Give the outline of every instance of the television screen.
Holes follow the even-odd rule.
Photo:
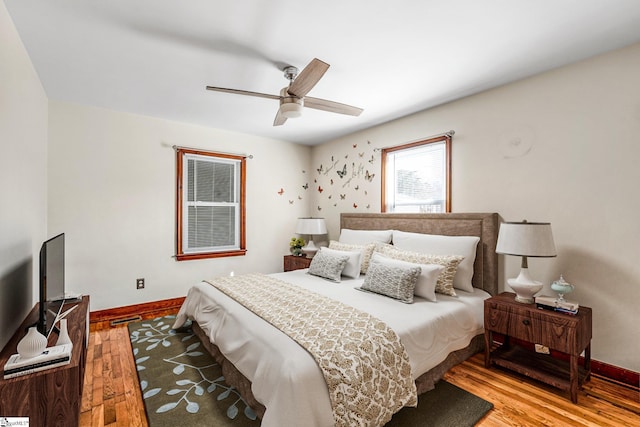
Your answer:
[[[46,336],[48,336],[54,325],[55,320],[59,314],[64,302],[65,290],[65,235],[62,233],[44,242],[41,248],[40,255],[40,309],[38,327],[39,331]]]

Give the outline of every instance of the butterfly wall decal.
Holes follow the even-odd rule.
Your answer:
[[[318,192],[322,193],[324,190],[321,186],[318,186]]]
[[[370,174],[368,170],[366,170],[365,175],[365,179],[369,181],[369,182],[373,182],[372,181],[375,175],[375,172],[374,174]]]
[[[324,170],[322,163],[318,169],[317,167],[317,171],[320,175]]]
[[[317,208],[318,211],[321,211],[322,210],[321,206],[318,205]]]
[[[301,187],[306,190],[307,190],[309,186],[309,185],[310,184],[306,183]]]
[[[357,148],[357,143],[355,144],[353,144],[353,148]]]
[[[344,177],[347,173],[347,166],[345,162],[341,172],[340,170],[336,171],[340,178],[344,178]]]
[[[284,193],[284,189],[282,187],[278,192],[278,193],[281,197]]]
[[[353,207],[356,208],[359,206],[355,203],[353,203]]]
[[[346,196],[346,194],[340,194],[340,196],[341,200],[345,200]]]
[[[294,200],[289,200],[289,204],[293,204],[294,202]]]

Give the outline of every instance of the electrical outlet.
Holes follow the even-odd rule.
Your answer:
[[[136,279],[136,288],[139,289],[144,289],[145,287],[145,279],[143,278],[140,278]]]

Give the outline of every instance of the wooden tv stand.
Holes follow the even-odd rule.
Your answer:
[[[88,333],[89,296],[84,296],[80,302],[65,304],[64,311],[76,304],[80,305],[67,315],[68,332],[73,344],[71,363],[67,365],[5,380],[0,374],[0,417],[29,417],[29,424],[33,426],[78,426],[87,353]],[[23,323],[0,353],[0,370],[4,365],[9,357],[17,352],[16,348],[18,343],[26,333],[26,329],[38,320],[38,305],[36,304]],[[48,346],[56,345],[57,333],[51,333]]]

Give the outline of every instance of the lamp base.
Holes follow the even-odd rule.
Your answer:
[[[543,284],[540,282],[532,280],[528,273],[528,268],[522,268],[519,276],[514,279],[508,279],[507,283],[516,293],[515,301],[527,304],[531,304],[535,302],[534,295],[543,288]]]
[[[306,255],[307,258],[313,258],[318,250],[313,241],[314,240],[309,240],[308,244],[302,248],[301,247],[302,252]]]

